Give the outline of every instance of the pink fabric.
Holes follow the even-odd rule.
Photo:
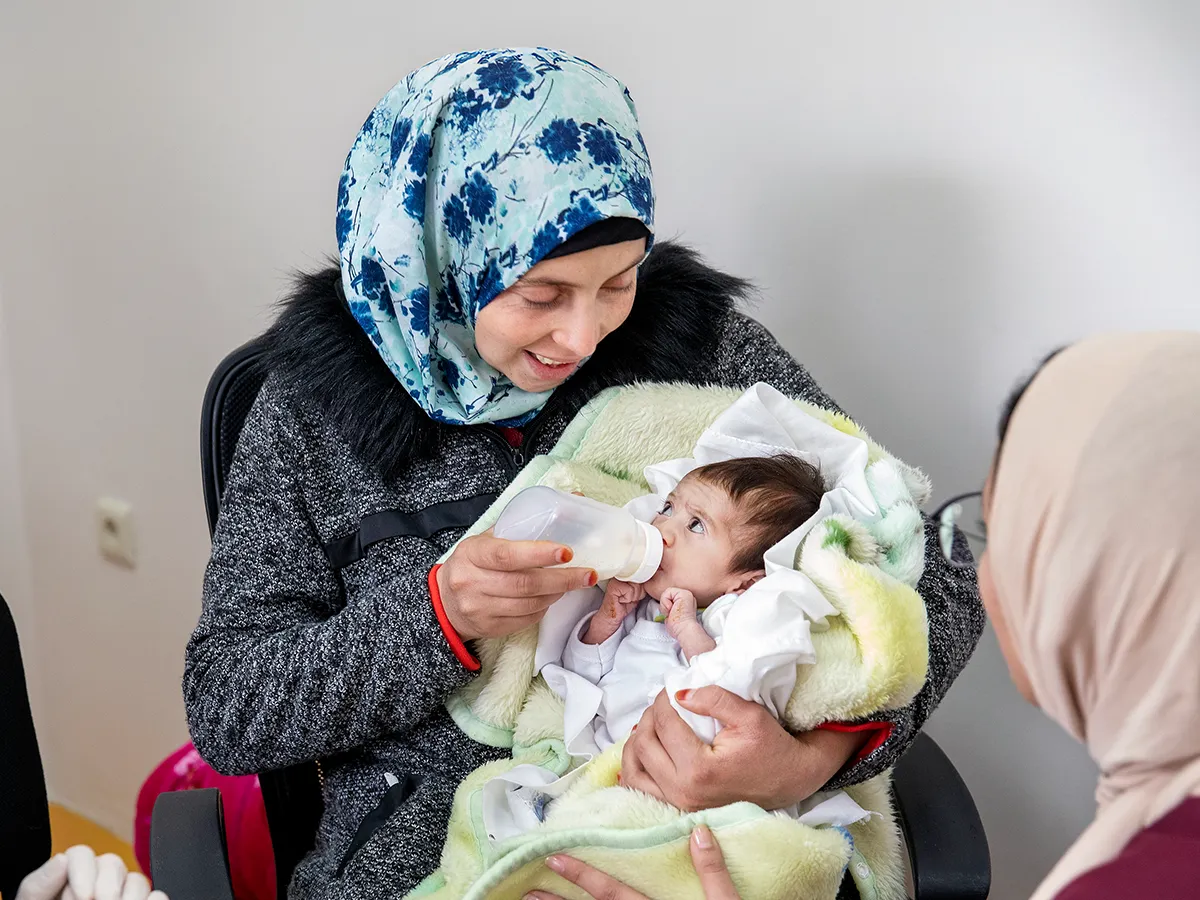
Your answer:
[[[208,788],[217,788],[221,791],[233,889],[236,900],[276,900],[274,856],[258,776],[227,776],[219,774],[204,762],[192,744],[188,743],[172,754],[155,769],[143,785],[137,799],[134,828],[134,850],[137,861],[144,872],[150,872],[149,846],[151,815],[155,801],[162,792]]]

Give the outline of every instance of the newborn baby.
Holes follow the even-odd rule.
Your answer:
[[[599,610],[583,619],[571,634],[562,657],[562,667],[601,687],[604,696],[596,723],[608,732],[606,743],[625,737],[661,684],[663,669],[679,653],[685,663],[717,646],[700,613],[711,606],[714,614],[764,576],[763,554],[818,512],[825,487],[818,469],[796,456],[784,454],[771,457],[736,458],[696,468],[679,482],[652,523],[663,534],[663,558],[658,572],[643,585],[609,581]],[[663,642],[671,640],[673,653],[665,656]],[[660,624],[665,616],[666,634]]]

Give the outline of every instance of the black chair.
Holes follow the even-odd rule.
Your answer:
[[[894,794],[908,853],[916,900],[985,900],[990,889],[990,859],[984,829],[970,793],[951,762],[930,737],[921,734],[895,769]],[[151,854],[155,885],[166,890],[173,900],[230,900],[223,837],[213,837],[220,824],[220,802],[214,790],[162,795],[155,807]],[[255,341],[236,349],[217,367],[206,392],[201,419],[202,478],[210,531],[214,528],[240,430],[266,376],[261,342]],[[315,765],[309,764],[260,774],[275,859],[279,898],[284,898],[294,867],[313,846],[322,803]],[[210,859],[206,865],[193,859],[163,868],[156,854],[155,833],[162,833],[164,847],[175,840],[204,842]],[[202,890],[194,885],[199,877],[208,885]],[[205,795],[192,800],[188,794]]]
[[[50,859],[51,837],[47,795],[43,769],[31,712],[17,630],[8,605],[0,595],[0,896],[13,898],[21,879]]]

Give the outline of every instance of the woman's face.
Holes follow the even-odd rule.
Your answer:
[[[623,323],[631,311],[636,289],[637,267],[645,255],[645,240],[635,240],[596,248],[538,263],[510,289],[500,294],[479,312],[476,323],[476,349],[483,360],[510,379],[520,389],[536,394],[552,390],[568,378],[595,350],[600,341]]]
[[[989,553],[985,548],[977,568],[977,575],[981,598],[997,637],[999,645],[1009,670],[1011,679],[1023,697],[1031,704],[1037,705],[1029,676],[1017,652],[1008,623],[998,599],[995,583],[992,573]],[[983,491],[983,512],[985,521],[989,516],[995,470],[994,462]]]

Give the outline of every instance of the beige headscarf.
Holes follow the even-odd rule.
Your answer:
[[[1034,900],[1050,900],[1079,875],[1114,858],[1139,831],[1200,790],[1200,333],[1111,335],[1090,339],[1061,352],[1040,372],[1016,407],[994,476],[988,518],[989,555],[999,602],[1040,707],[1087,747],[1101,769],[1097,817],[1034,894]]]

